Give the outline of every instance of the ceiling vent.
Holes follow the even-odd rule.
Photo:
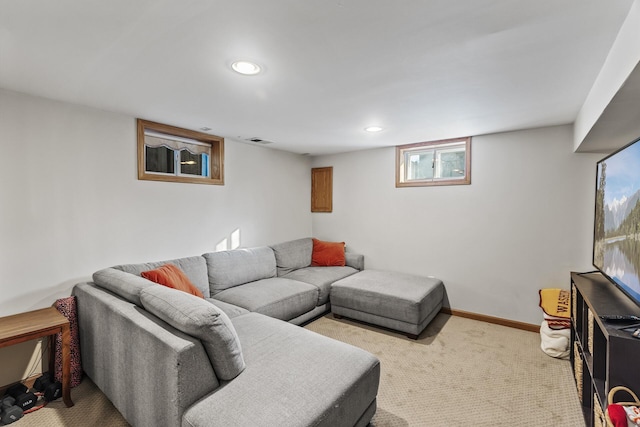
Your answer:
[[[264,145],[273,143],[271,142],[273,141],[267,141],[260,138],[255,137],[253,138],[249,138],[246,140],[255,143]]]

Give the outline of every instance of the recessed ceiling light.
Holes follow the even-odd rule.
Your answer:
[[[368,132],[379,132],[383,130],[383,128],[378,126],[368,126],[370,127],[366,127],[364,130]]]
[[[241,74],[246,75],[253,75],[257,74],[261,71],[261,67],[253,62],[247,61],[235,61],[231,66],[233,70]]]

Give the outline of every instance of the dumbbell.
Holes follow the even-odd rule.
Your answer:
[[[59,381],[55,381],[53,377],[48,372],[44,372],[41,377],[37,378],[34,384],[34,389],[39,392],[42,392],[45,401],[48,402],[58,399],[62,393],[62,386]]]
[[[36,403],[38,399],[34,393],[29,391],[25,385],[21,383],[17,383],[7,389],[7,394],[15,399],[14,405],[25,411],[33,407]]]
[[[0,422],[3,426],[14,422],[23,417],[24,412],[21,408],[15,405],[15,399],[11,396],[7,396],[2,399],[1,403],[0,414]]]

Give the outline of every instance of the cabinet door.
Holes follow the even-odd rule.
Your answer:
[[[332,212],[332,175],[333,167],[323,167],[321,168],[312,168],[311,179],[311,212]]]

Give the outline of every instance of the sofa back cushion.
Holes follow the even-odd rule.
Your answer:
[[[93,282],[100,287],[108,290],[123,298],[128,301],[141,307],[140,293],[142,289],[151,286],[158,286],[156,283],[134,274],[128,273],[118,269],[112,268],[106,268],[93,273]]]
[[[177,259],[164,261],[121,265],[112,267],[135,275],[140,276],[143,271],[153,270],[166,264],[172,264],[178,267],[202,293],[204,297],[210,297],[209,285],[207,271],[207,265],[203,257],[199,256],[195,256]]]
[[[311,262],[313,245],[311,238],[304,238],[276,244],[271,246],[274,252],[276,260],[278,276],[283,276],[292,272],[292,271],[310,266]]]
[[[148,311],[177,329],[187,334],[200,339],[206,351],[217,377],[223,380],[232,380],[246,368],[239,339],[234,327],[226,314],[207,301],[193,295],[163,286],[157,285],[141,289],[140,296],[143,307]]]
[[[212,296],[226,289],[246,283],[256,281],[262,279],[271,278],[276,276],[276,262],[273,249],[266,247],[260,247],[217,252],[204,254],[203,256],[206,261],[210,290]]]

